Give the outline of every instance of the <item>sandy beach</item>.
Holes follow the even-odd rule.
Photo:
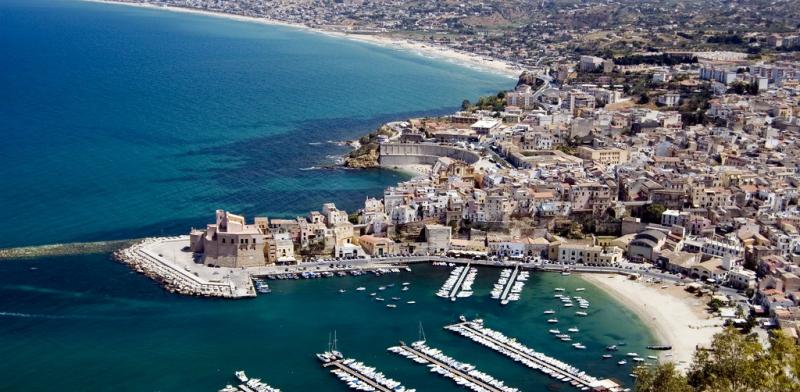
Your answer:
[[[613,274],[581,274],[582,278],[602,289],[636,313],[650,327],[657,339],[664,343],[672,345],[673,350],[661,354],[661,360],[674,361],[680,369],[687,369],[692,360],[696,347],[707,347],[714,335],[722,330],[722,320],[708,314],[705,309],[708,298],[698,298],[687,292],[681,287],[666,283],[666,288],[661,288],[665,285],[630,280],[624,276]],[[667,357],[666,353],[672,353],[673,357]]]
[[[284,22],[278,20],[256,17],[236,15],[227,13],[168,6],[161,6],[144,3],[134,3],[109,0],[81,0],[89,2],[122,5],[143,8],[186,13],[225,18],[245,22],[289,27],[334,37],[348,39],[388,48],[414,53],[423,57],[442,60],[467,67],[504,76],[516,80],[523,70],[519,67],[508,62],[496,59],[489,59],[485,57],[459,51],[443,46],[403,39],[399,39],[375,34],[359,34],[313,28],[301,24]]]
[[[432,166],[428,165],[420,164],[410,164],[408,165],[396,165],[389,168],[395,170],[408,174],[414,177],[413,178],[427,177],[432,172]]]

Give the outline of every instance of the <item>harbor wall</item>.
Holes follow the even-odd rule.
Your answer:
[[[446,157],[461,160],[469,164],[477,162],[480,158],[477,153],[456,147],[431,144],[422,144],[412,143],[406,144],[390,143],[380,144],[379,159],[380,166],[387,167],[417,164],[431,165],[435,164],[440,157]]]

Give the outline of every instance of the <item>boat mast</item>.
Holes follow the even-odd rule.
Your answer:
[[[419,325],[419,341],[424,342],[426,341],[426,339],[422,323],[420,320]]]
[[[334,330],[332,351],[337,351],[337,343],[336,330]]]

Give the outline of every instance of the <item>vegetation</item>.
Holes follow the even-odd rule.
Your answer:
[[[714,337],[710,349],[698,351],[690,368],[686,375],[681,374],[672,363],[663,363],[653,367],[640,367],[635,370],[637,377],[635,392],[800,392],[800,347],[790,338],[779,332],[770,337],[769,348],[764,348],[753,335],[743,335],[733,328],[729,327]]]
[[[613,59],[614,63],[618,65],[636,65],[640,64],[661,65],[672,66],[672,65],[688,63],[698,63],[698,58],[691,55],[677,54],[663,53],[659,55],[647,55],[635,54],[619,57]]]
[[[724,304],[721,300],[717,298],[713,298],[707,305],[712,312],[718,312],[719,310]]]
[[[731,93],[742,95],[748,94],[753,95],[758,95],[758,87],[757,83],[749,83],[749,84],[741,82],[736,82],[729,87],[728,92]]]
[[[666,208],[663,204],[654,203],[648,205],[644,210],[641,217],[644,222],[649,223],[661,223],[661,217]]]
[[[709,101],[712,96],[711,90],[708,85],[704,85],[699,91],[693,91],[688,98],[682,100],[681,106],[679,109],[682,121],[686,127],[687,126],[701,124],[705,124],[708,120],[706,117],[705,112],[709,106]]]

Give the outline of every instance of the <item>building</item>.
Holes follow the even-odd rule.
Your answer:
[[[657,101],[658,104],[668,107],[674,107],[679,105],[681,99],[680,94],[674,93],[666,93],[658,96]]]
[[[193,229],[190,233],[190,242],[189,246],[192,252],[202,255],[202,262],[207,265],[235,268],[264,266],[268,263],[265,257],[265,240],[267,236],[266,225],[266,218],[256,218],[255,224],[245,224],[245,217],[221,210],[217,210],[215,214],[215,223],[207,225],[206,229],[202,230]]]
[[[384,256],[385,255],[398,253],[398,245],[391,239],[383,237],[377,237],[370,235],[364,235],[359,237],[359,244],[367,255],[378,257]]]
[[[737,78],[737,73],[734,71],[713,67],[705,66],[699,69],[699,75],[700,79],[704,80],[708,80],[717,81],[726,85],[733,83]]]
[[[274,233],[271,238],[266,239],[265,244],[266,264],[285,264],[296,263],[294,251],[294,244],[289,233]]]
[[[580,72],[593,72],[603,67],[604,59],[599,57],[594,56],[583,55],[580,57],[579,68]]]
[[[659,253],[666,242],[667,234],[661,231],[650,229],[636,234],[629,244],[628,249],[628,256],[631,261],[641,262],[642,261],[655,261],[658,257]]]
[[[450,249],[450,244],[452,228],[451,227],[438,224],[426,224],[424,230],[429,252],[433,252],[437,253],[441,252],[445,252]]]
[[[614,165],[627,162],[628,160],[628,152],[629,151],[617,148],[595,148],[584,146],[582,146],[577,148],[577,156],[583,159],[607,165]]]
[[[623,255],[622,250],[615,246],[605,247],[596,245],[580,244],[574,244],[566,243],[558,246],[558,262],[563,263],[604,264],[608,265],[617,263],[622,260]]]

